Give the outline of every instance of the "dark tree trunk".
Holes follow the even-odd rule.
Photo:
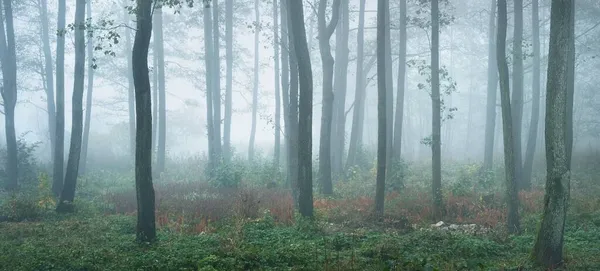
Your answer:
[[[281,116],[281,108],[280,85],[280,62],[279,34],[278,15],[279,13],[277,0],[273,0],[273,30],[274,40],[273,44],[274,52],[274,66],[275,88],[275,132],[274,161],[274,165],[276,172],[279,172],[281,139],[281,122],[280,124]]]
[[[79,174],[83,176],[86,172],[86,168],[88,148],[91,119],[92,102],[93,94],[94,71],[94,67],[92,61],[94,57],[93,39],[90,37],[88,37],[87,44],[88,68],[88,75],[86,99],[85,122],[83,134]],[[86,5],[87,13],[87,18],[92,18],[91,1],[87,1]]]
[[[345,133],[346,131],[346,103],[347,83],[349,48],[348,49],[349,31],[349,5],[348,1],[342,1],[340,8],[340,17],[336,32],[335,66],[334,83],[333,88],[335,92],[332,133],[331,143],[332,145],[332,172],[333,176],[339,178],[343,170],[343,161],[346,139]]]
[[[391,51],[392,53],[391,42],[391,20],[390,22],[389,0],[386,1],[385,30],[385,50],[386,54],[385,58],[386,86],[386,157],[386,170],[392,169],[393,146],[394,118],[394,89],[393,85],[392,60]],[[386,178],[390,178],[392,174],[386,174]]]
[[[404,105],[405,84],[406,68],[406,57],[407,35],[406,25],[407,23],[407,11],[406,0],[400,0],[400,15],[399,26],[400,30],[399,58],[398,62],[399,66],[398,71],[397,88],[396,107],[393,138],[393,166],[392,171],[396,168],[401,161],[402,156],[402,131],[403,127]],[[403,180],[398,180],[402,184],[403,184]]]
[[[351,132],[348,153],[348,157],[346,163],[346,170],[350,170],[348,169],[356,164],[356,157],[360,148],[362,148],[362,132],[364,109],[365,92],[363,71],[364,59],[364,42],[365,0],[360,0],[359,17],[357,37],[357,48],[355,94],[353,115]]]
[[[539,26],[539,7],[538,0],[532,0],[532,33],[533,39],[533,63],[532,86],[532,108],[527,145],[525,156],[522,179],[524,188],[528,190],[531,189],[532,179],[533,163],[538,135],[540,103],[540,49]]]
[[[158,121],[157,155],[156,172],[158,176],[165,171],[166,149],[166,97],[165,74],[164,48],[163,29],[163,15],[162,8],[158,8],[154,10],[155,24],[153,30],[154,31],[156,61],[157,67],[156,67],[158,74]]]
[[[155,194],[152,181],[152,119],[151,90],[148,65],[148,53],[152,31],[152,17],[151,13],[152,9],[153,1],[138,1],[136,12],[137,22],[136,31],[132,53],[133,75],[135,88],[136,110],[136,138],[135,171],[137,203],[137,224],[136,237],[139,242],[153,242],[156,238],[155,213]]]
[[[65,0],[58,0],[58,16],[57,25],[58,33],[57,37],[56,62],[56,119],[55,140],[53,166],[53,180],[52,191],[56,197],[60,196],[62,190],[64,178],[64,140],[65,128],[64,91],[65,87],[64,78],[64,62],[65,40],[64,31],[66,31],[66,24],[65,20],[66,8]]]
[[[126,73],[128,84],[128,97],[129,137],[129,148],[131,157],[135,157],[135,147],[136,127],[135,102],[134,85],[132,71],[132,60],[131,49],[132,47],[131,34],[132,36],[130,27],[125,28],[125,38],[126,42],[125,49],[125,54],[127,57],[127,69]],[[128,10],[124,9],[123,14],[127,26],[129,26],[130,20],[130,15]]]
[[[496,0],[491,0],[491,9],[489,21],[488,44],[488,61],[487,90],[486,114],[485,135],[483,171],[491,171],[493,163],[496,117],[497,87],[498,83],[498,78],[496,58],[495,29],[496,7]]]
[[[300,87],[298,121],[298,145],[303,147],[298,149],[298,179],[299,189],[298,202],[300,214],[306,217],[313,217],[312,172],[312,118],[313,96],[313,86],[311,63],[310,56],[308,48],[304,23],[303,0],[288,0],[288,14],[293,37],[294,47],[298,67]]]
[[[377,164],[376,189],[375,202],[375,213],[378,217],[382,218],[384,214],[384,202],[386,167],[386,141],[387,131],[386,127],[387,123],[386,114],[386,96],[387,92],[386,75],[386,67],[385,63],[386,53],[385,42],[387,33],[385,29],[387,20],[385,16],[389,13],[385,11],[389,6],[388,0],[378,0],[377,13],[377,72],[378,94],[378,131]]]
[[[48,115],[48,122],[51,151],[50,157],[53,161],[53,153],[55,148],[56,124],[56,110],[54,92],[54,75],[52,51],[51,51],[49,35],[49,26],[47,0],[40,0],[40,17],[42,32],[42,36],[44,59],[44,70],[46,99]]]
[[[0,42],[2,47],[0,52],[4,52],[2,59],[2,64],[3,84],[1,91],[4,104],[5,125],[5,129],[7,144],[7,154],[6,169],[7,177],[5,185],[7,190],[16,190],[18,187],[18,161],[17,144],[15,128],[15,109],[17,98],[17,72],[16,57],[15,38],[12,5],[11,0],[3,0],[6,23],[6,39],[4,35],[5,32],[3,20],[0,19],[2,25]]]
[[[513,85],[511,107],[513,126],[514,155],[515,157],[515,178],[519,189],[527,188],[526,187],[522,179],[522,153],[521,132],[523,113],[523,80],[524,75],[523,68],[523,55],[522,51],[523,33],[523,0],[514,0],[514,23],[513,46],[513,60],[512,81]]]
[[[255,0],[254,6],[255,18],[255,24],[256,28],[254,34],[254,73],[252,99],[252,120],[248,152],[248,157],[251,162],[254,158],[255,148],[255,140],[256,132],[258,103],[259,73],[259,48],[260,44],[259,37],[260,32],[259,28],[260,22],[260,15],[259,0]]]
[[[504,154],[506,186],[507,191],[506,195],[506,199],[508,207],[507,224],[509,233],[518,233],[520,229],[518,213],[519,200],[518,195],[518,190],[515,172],[516,166],[515,161],[513,133],[510,98],[509,73],[506,57],[506,43],[507,21],[507,5],[506,0],[498,0],[498,17],[497,46],[497,59],[500,85],[503,131]]]
[[[333,91],[334,60],[331,54],[330,38],[335,30],[339,19],[339,14],[340,0],[334,0],[333,5],[333,12],[331,20],[328,24],[326,21],[326,16],[327,0],[322,0],[319,2],[318,15],[319,43],[319,48],[322,62],[323,78],[323,88],[320,138],[319,155],[319,173],[320,189],[322,194],[329,195],[333,194],[331,164],[331,136],[334,98]]]
[[[280,7],[281,13],[281,30],[282,36],[281,44],[285,51],[282,55],[282,92],[286,138],[287,176],[288,184],[293,192],[293,196],[296,206],[298,202],[298,193],[299,187],[298,182],[298,73],[297,64],[293,42],[293,36],[290,27],[290,19],[287,13],[287,0],[283,0]]]
[[[77,0],[76,4],[74,28],[75,36],[75,67],[74,82],[72,100],[72,122],[70,144],[69,152],[66,171],[64,184],[57,207],[57,212],[73,212],[73,201],[74,201],[82,144],[83,122],[83,98],[85,74],[85,50],[86,46],[85,41],[85,16],[86,0]]]
[[[213,120],[214,124],[213,128],[215,133],[214,138],[214,147],[215,157],[217,164],[221,163],[222,156],[221,133],[221,101],[220,70],[220,42],[219,19],[219,9],[218,4],[219,0],[212,0],[213,6],[213,39],[213,65],[214,65],[212,74],[213,78],[211,82],[214,84],[214,91],[212,96],[213,100]]]
[[[536,262],[547,269],[556,269],[564,263],[563,256],[564,231],[570,191],[570,142],[572,115],[572,108],[569,104],[571,92],[574,88],[574,30],[574,1],[560,0],[553,0],[551,7],[549,57],[547,80],[545,129],[547,173],[543,215],[541,224],[533,250],[533,257]]]
[[[226,48],[226,85],[224,107],[223,144],[223,156],[225,161],[229,162],[231,158],[231,135],[232,113],[232,96],[233,74],[233,0],[226,0],[226,20],[225,24]]]
[[[206,94],[207,114],[206,118],[208,143],[209,164],[208,166],[209,176],[213,175],[216,165],[215,140],[214,136],[215,134],[214,130],[213,107],[213,90],[214,84],[212,83],[213,77],[213,60],[212,56],[213,52],[212,27],[212,22],[210,6],[204,6],[203,10],[204,36],[205,56],[206,90]]]
[[[432,174],[433,177],[432,182],[433,207],[434,219],[437,221],[442,218],[444,211],[441,187],[441,102],[440,91],[439,68],[439,4],[438,0],[433,0],[431,6],[432,35],[431,62],[431,76],[432,92],[431,96],[432,102]]]

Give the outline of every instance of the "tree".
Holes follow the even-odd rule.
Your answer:
[[[155,21],[153,29],[154,35],[154,45],[157,64],[156,69],[158,77],[158,101],[157,99],[158,107],[158,139],[156,171],[159,174],[165,171],[166,147],[166,98],[165,75],[164,45],[163,34],[163,16],[162,7],[158,6],[154,12],[154,19]]]
[[[275,88],[275,132],[274,161],[274,165],[277,172],[279,171],[280,156],[281,134],[281,122],[280,124],[281,116],[281,108],[280,85],[280,66],[279,40],[279,36],[278,13],[279,13],[277,0],[273,0],[273,30],[274,40],[273,44],[274,54],[274,66]]]
[[[346,110],[345,106],[346,102],[347,83],[347,79],[349,59],[348,60],[349,52],[348,44],[349,36],[349,1],[342,1],[340,8],[339,22],[337,26],[336,35],[335,62],[334,81],[333,88],[335,92],[334,99],[331,146],[332,151],[331,155],[332,159],[332,172],[334,176],[340,175],[343,170],[343,158],[345,146],[346,114]]]
[[[511,107],[513,133],[515,164],[515,178],[519,189],[526,188],[526,186],[523,182],[522,178],[521,135],[523,104],[523,54],[522,50],[523,36],[523,0],[514,0],[514,23],[513,46],[513,60],[512,81],[513,85]]]
[[[94,56],[94,52],[92,36],[88,35],[87,47],[88,65],[88,77],[86,98],[85,121],[83,136],[80,164],[79,172],[82,176],[86,171],[86,167],[88,147],[91,119],[92,102],[93,94],[94,70],[94,63],[92,63]],[[87,1],[87,16],[90,20],[92,17],[91,1]]]
[[[86,51],[85,36],[85,16],[86,0],[77,0],[76,5],[74,26],[75,38],[75,67],[74,82],[72,100],[72,121],[70,145],[64,184],[57,208],[57,212],[73,212],[73,201],[74,201],[81,151],[83,127],[83,99],[85,72],[85,55]]]
[[[306,36],[306,32],[304,24],[303,0],[288,0],[287,7],[293,40],[296,59],[298,67],[300,87],[298,121],[298,145],[303,147],[298,150],[298,179],[299,189],[298,201],[300,214],[306,217],[313,217],[312,174],[312,117],[313,95],[313,85],[311,63]]]
[[[407,31],[406,27],[407,23],[407,10],[406,0],[401,0],[400,5],[399,34],[400,34],[399,51],[397,88],[396,109],[394,120],[393,145],[392,152],[394,161],[392,161],[394,169],[400,161],[401,163],[401,153],[403,120],[404,102],[406,67],[406,57],[407,35]]]
[[[213,75],[213,45],[212,20],[210,11],[210,5],[205,4],[203,9],[204,37],[205,56],[206,90],[207,117],[207,126],[209,161],[209,174],[211,177],[217,162],[216,157],[215,140],[213,106],[213,90],[214,84],[212,83]]]
[[[387,19],[386,18],[386,10],[389,6],[388,0],[379,0],[377,8],[377,73],[378,95],[378,133],[377,164],[376,189],[375,204],[375,212],[378,217],[383,217],[384,211],[384,202],[386,167],[386,140],[387,132],[386,127],[387,123],[386,114],[386,68],[385,61],[386,53],[385,47],[386,31],[385,31]]]
[[[432,189],[433,201],[434,219],[437,220],[441,219],[443,212],[443,204],[441,188],[441,102],[440,91],[439,68],[439,4],[438,0],[433,0],[431,3],[431,20],[432,24],[431,53],[431,77],[432,91],[431,95],[432,103],[432,140],[431,144],[432,152]]]
[[[512,122],[510,100],[510,92],[508,66],[506,56],[507,6],[506,0],[498,0],[498,14],[497,49],[497,58],[500,87],[503,130],[504,155],[506,186],[506,198],[508,207],[507,224],[509,233],[518,233],[520,228],[518,213],[519,199],[515,171],[516,167],[514,149]]]
[[[214,144],[213,148],[215,152],[215,160],[217,164],[220,164],[222,160],[221,133],[221,106],[220,65],[220,42],[219,19],[219,8],[218,4],[219,0],[210,0],[213,4],[212,8],[213,14],[212,33],[213,37],[213,51],[212,58],[213,70],[212,74],[213,78],[211,82],[213,85],[213,93],[212,97],[213,101],[213,120],[214,124],[213,128],[214,134]]]
[[[533,250],[533,257],[536,262],[546,268],[553,269],[563,264],[563,254],[564,232],[570,189],[570,157],[571,149],[569,137],[572,133],[572,116],[569,98],[571,90],[574,89],[574,59],[574,1],[560,0],[553,0],[551,5],[550,34],[547,79],[545,130],[546,159],[547,167],[546,188],[544,200],[544,209],[541,224]]]
[[[340,0],[334,0],[333,5],[333,12],[332,17],[329,23],[326,22],[326,16],[327,0],[322,0],[319,2],[318,13],[319,46],[322,62],[323,78],[321,127],[320,134],[319,159],[319,176],[321,193],[328,195],[333,194],[331,170],[331,133],[333,114],[333,105],[334,99],[333,88],[334,60],[331,52],[330,39],[336,28],[339,18]]]
[[[232,112],[232,97],[233,75],[233,0],[225,0],[226,10],[225,34],[226,44],[226,85],[224,107],[223,144],[223,155],[226,162],[230,161],[231,155],[231,134]]]
[[[136,237],[139,242],[150,242],[154,241],[156,237],[155,214],[155,194],[152,182],[152,121],[151,90],[148,65],[148,55],[149,47],[152,31],[152,15],[153,1],[143,0],[137,0],[137,6],[135,10],[137,19],[135,36],[132,53],[133,75],[135,89],[136,113],[136,140],[135,163],[136,194],[137,196],[137,222]]]
[[[48,115],[48,122],[51,152],[50,158],[51,156],[53,159],[53,153],[55,148],[56,124],[56,110],[54,92],[54,78],[53,59],[50,46],[49,27],[47,0],[39,0],[40,18],[40,23],[42,31],[42,38],[44,58],[44,62],[45,84],[46,100]]]
[[[348,153],[348,157],[346,163],[346,168],[348,169],[356,164],[356,158],[358,151],[362,146],[363,121],[364,111],[364,100],[365,93],[363,69],[364,61],[364,35],[365,13],[365,0],[361,0],[359,8],[359,16],[357,36],[357,51],[356,68],[355,97],[351,132]]]
[[[135,157],[135,146],[136,129],[135,102],[135,98],[133,77],[132,70],[132,59],[131,50],[132,46],[131,35],[131,29],[129,26],[130,19],[130,15],[127,9],[123,9],[123,16],[127,26],[125,30],[125,53],[127,60],[127,68],[126,73],[128,85],[127,90],[127,98],[129,123],[129,149],[131,157]]]
[[[540,103],[540,40],[539,33],[540,29],[538,0],[532,0],[532,23],[533,57],[532,91],[532,97],[531,118],[529,128],[528,138],[522,175],[523,188],[527,189],[531,189],[531,182],[534,156],[535,152],[538,134]]]
[[[5,127],[7,150],[7,156],[6,167],[7,179],[5,184],[7,190],[15,190],[18,186],[18,169],[17,144],[15,128],[15,109],[17,98],[17,73],[15,35],[13,17],[12,0],[3,0],[6,28],[1,17],[0,24],[2,27],[0,37],[0,52],[2,52],[1,61],[2,66],[3,84],[0,90],[4,103]],[[6,30],[6,37],[4,34]]]
[[[255,0],[254,7],[255,16],[254,47],[254,76],[252,98],[252,121],[251,132],[249,142],[248,157],[251,162],[254,158],[254,154],[257,117],[258,105],[259,71],[259,50],[260,42],[259,38],[260,30],[260,11],[259,0]]]
[[[494,149],[494,140],[496,121],[496,109],[497,93],[498,77],[496,59],[495,29],[496,7],[496,0],[491,0],[491,7],[488,30],[488,51],[487,88],[486,111],[485,136],[484,159],[482,170],[484,171],[488,171],[492,169]]]
[[[64,179],[64,129],[65,131],[64,92],[65,87],[64,78],[64,61],[65,41],[66,21],[65,17],[66,11],[66,7],[65,0],[58,0],[58,14],[57,27],[58,31],[57,38],[56,61],[56,119],[55,140],[53,166],[53,181],[52,190],[55,196],[60,196],[62,189]]]

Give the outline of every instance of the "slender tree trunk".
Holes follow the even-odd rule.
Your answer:
[[[377,13],[377,72],[378,94],[378,133],[377,164],[376,189],[375,204],[375,212],[378,217],[382,218],[384,214],[384,200],[386,172],[386,142],[387,130],[386,105],[387,107],[386,98],[387,91],[386,74],[387,76],[385,63],[386,53],[385,43],[387,31],[385,30],[388,19],[385,18],[387,14],[386,10],[389,6],[388,0],[378,0]]]
[[[213,90],[214,86],[212,82],[213,78],[212,75],[213,71],[212,56],[213,52],[212,29],[212,22],[210,6],[204,6],[203,11],[204,34],[205,60],[206,101],[207,107],[207,113],[206,118],[207,128],[208,146],[209,162],[208,166],[209,176],[213,176],[216,165],[216,156],[214,147],[215,143],[214,132],[213,105]]]
[[[153,30],[154,32],[156,61],[157,67],[156,67],[158,74],[158,121],[157,156],[156,171],[159,177],[165,170],[166,152],[166,97],[165,74],[164,48],[163,29],[163,13],[162,8],[155,8],[154,15],[155,22]]]
[[[125,30],[125,43],[126,41],[125,50],[125,54],[127,57],[127,69],[126,73],[128,84],[128,96],[129,136],[129,148],[131,157],[135,157],[135,146],[136,128],[135,101],[134,84],[132,70],[132,55],[131,51],[132,45],[131,36],[130,19],[130,15],[128,10],[124,9],[123,14],[127,26]]]
[[[356,156],[358,155],[358,151],[362,146],[360,138],[362,138],[362,129],[359,129],[363,126],[362,117],[364,114],[364,101],[365,94],[363,69],[364,61],[364,38],[365,4],[366,0],[362,0],[360,1],[357,40],[357,48],[355,94],[353,116],[348,155],[346,163],[346,170],[349,170],[350,167],[356,165]]]
[[[571,28],[569,38],[569,43],[570,49],[568,53],[568,71],[567,100],[566,99],[567,106],[567,110],[566,114],[567,118],[566,127],[566,152],[567,164],[569,171],[571,168],[572,157],[573,143],[573,109],[575,85],[575,39],[574,35],[575,31],[575,0],[570,1],[571,6],[570,10],[572,18],[569,23]]]
[[[312,174],[312,118],[313,96],[313,85],[311,63],[310,56],[308,48],[304,23],[303,0],[288,0],[288,11],[290,24],[292,31],[295,52],[297,57],[299,75],[300,91],[299,100],[298,145],[303,147],[299,148],[298,157],[298,183],[300,188],[298,197],[299,205],[299,210],[302,216],[307,217],[313,217]]]
[[[393,155],[392,160],[393,166],[392,170],[395,170],[402,158],[402,139],[404,108],[405,82],[406,70],[406,57],[407,35],[406,25],[407,23],[407,11],[406,0],[400,0],[400,15],[399,26],[400,30],[399,58],[398,62],[399,66],[398,71],[397,88],[396,107],[393,138],[393,149],[392,151]],[[403,185],[403,180],[399,180],[402,187]]]
[[[256,134],[258,98],[259,78],[259,49],[260,43],[259,39],[260,29],[260,25],[259,0],[255,0],[254,6],[255,18],[254,47],[254,79],[253,83],[252,104],[252,123],[250,137],[249,142],[248,157],[251,162],[254,158],[255,152],[255,138]]]
[[[569,136],[572,132],[570,123],[572,115],[569,103],[569,97],[574,86],[574,73],[574,19],[574,1],[560,0],[553,0],[551,8],[549,55],[548,60],[545,129],[547,171],[545,196],[544,201],[544,209],[541,224],[533,250],[533,257],[536,262],[547,269],[556,269],[564,263],[563,256],[564,231],[570,191],[570,155]]]
[[[273,44],[274,52],[274,66],[275,88],[275,135],[274,158],[274,165],[276,172],[279,172],[281,139],[281,122],[280,124],[281,116],[281,108],[280,85],[280,62],[279,34],[278,15],[279,13],[277,0],[273,0],[273,30],[274,40]]]
[[[506,184],[507,194],[506,198],[508,207],[507,224],[509,233],[518,233],[520,229],[518,213],[519,200],[517,183],[515,173],[516,168],[515,159],[513,133],[511,110],[510,97],[509,74],[508,66],[506,58],[506,43],[507,21],[507,7],[506,0],[498,0],[498,21],[497,44],[497,57],[500,85],[503,131],[504,152]]]
[[[223,145],[223,153],[225,161],[229,162],[231,158],[231,135],[232,113],[232,97],[233,75],[233,4],[234,0],[226,0],[226,20],[225,24],[226,30],[226,67],[226,84],[224,110]]]
[[[48,111],[48,125],[51,149],[51,158],[53,161],[53,153],[55,148],[56,124],[56,110],[54,92],[54,78],[53,59],[50,46],[49,31],[49,26],[47,0],[40,0],[40,17],[42,33],[43,50],[45,63],[44,70],[46,80],[45,83],[47,111]]]
[[[336,28],[339,18],[339,14],[340,0],[334,0],[333,5],[333,14],[330,22],[326,23],[326,14],[327,0],[321,0],[319,3],[318,13],[319,47],[322,61],[323,79],[323,88],[320,138],[319,155],[319,171],[320,189],[322,194],[329,195],[333,194],[331,164],[331,132],[333,112],[333,101],[334,103],[333,90],[334,60],[331,54],[330,38]]]
[[[282,52],[281,57],[282,65],[281,84],[283,104],[284,126],[286,161],[286,178],[288,187],[295,191],[297,190],[293,182],[297,178],[291,175],[298,167],[291,164],[297,157],[297,153],[295,156],[291,156],[292,148],[291,140],[292,136],[292,121],[290,115],[290,64],[290,55],[292,52],[289,46],[288,39],[291,38],[288,32],[288,18],[286,10],[287,9],[286,2],[288,0],[281,0],[280,8],[281,18],[281,44]]]
[[[213,80],[211,81],[214,85],[212,99],[213,97],[213,120],[214,124],[213,128],[215,133],[214,138],[214,147],[215,157],[217,164],[221,163],[222,156],[221,133],[221,101],[220,70],[220,49],[219,8],[218,4],[219,0],[212,0],[213,6],[213,36],[214,34],[213,43],[214,41],[213,50],[213,74],[212,72]]]
[[[6,39],[4,35],[5,31],[4,26],[4,18],[0,18],[1,31],[0,50],[3,54],[1,57],[3,80],[3,84],[1,91],[4,104],[5,125],[5,129],[7,144],[7,156],[6,167],[7,179],[5,183],[7,191],[18,189],[18,161],[17,144],[15,126],[15,109],[17,98],[17,73],[16,56],[15,35],[13,19],[12,0],[3,0],[6,23]]]
[[[532,86],[532,108],[527,145],[523,170],[523,175],[522,179],[523,183],[523,188],[528,190],[531,189],[532,180],[533,162],[534,159],[538,134],[540,106],[540,49],[539,26],[539,7],[538,0],[532,0],[532,25],[533,47],[533,63]]]
[[[88,36],[87,44],[86,46],[88,58],[88,75],[86,99],[85,122],[83,134],[79,174],[83,176],[86,172],[86,168],[88,149],[89,138],[91,119],[92,103],[93,93],[94,71],[94,63],[92,63],[94,56],[93,40],[92,37]],[[86,5],[87,13],[87,18],[92,18],[92,10],[91,1],[87,1]]]
[[[432,174],[433,178],[432,183],[433,202],[434,218],[436,221],[442,218],[444,211],[441,187],[441,102],[440,91],[439,68],[439,4],[438,0],[433,0],[431,6],[432,35],[431,62],[431,75],[432,93],[431,97],[432,101]]]
[[[158,48],[158,44],[155,36],[153,43],[153,66],[152,99],[152,136],[153,134],[152,141],[152,146],[154,155],[157,151],[158,131],[158,94],[159,90],[158,83],[158,59],[157,54]],[[154,21],[156,18],[154,16]]]
[[[348,1],[342,1],[340,8],[340,17],[336,32],[336,46],[334,83],[333,88],[335,92],[334,107],[334,118],[332,129],[332,136],[331,140],[332,148],[332,172],[334,177],[338,177],[342,174],[343,168],[343,161],[346,139],[346,107],[345,109],[346,101],[347,86],[348,62],[349,50],[348,46],[349,34],[349,5]]]
[[[385,27],[386,34],[385,35],[386,56],[385,60],[386,70],[386,99],[386,147],[386,170],[391,170],[392,168],[393,147],[394,117],[394,100],[393,102],[394,95],[392,65],[392,58],[391,54],[392,50],[391,45],[391,20],[390,22],[389,0],[387,0],[386,3],[385,18],[386,22]],[[392,174],[386,174],[386,178],[390,178]]]
[[[75,37],[75,67],[74,82],[72,100],[72,123],[70,145],[66,171],[64,185],[57,208],[57,212],[73,212],[73,201],[74,201],[82,144],[83,122],[83,98],[85,74],[85,50],[86,46],[85,41],[85,16],[86,0],[76,0],[76,6],[74,27]]]
[[[489,21],[488,44],[488,61],[487,90],[486,114],[485,135],[484,158],[483,167],[483,171],[491,171],[493,164],[495,134],[496,114],[497,90],[498,78],[496,58],[495,30],[496,8],[496,0],[491,0],[491,9]]]
[[[64,178],[64,133],[65,128],[64,91],[65,87],[64,78],[64,64],[65,38],[66,24],[65,20],[66,8],[65,0],[58,0],[58,16],[57,25],[58,33],[57,37],[56,62],[56,116],[55,143],[53,165],[53,181],[52,190],[57,198],[62,190]]]
[[[156,238],[155,213],[155,194],[152,181],[152,120],[151,89],[148,65],[148,54],[152,30],[152,9],[153,1],[138,1],[136,10],[137,24],[136,31],[132,53],[133,75],[135,86],[136,110],[136,138],[135,171],[137,203],[137,222],[136,237],[139,242],[153,242]]]
[[[523,113],[523,80],[524,75],[523,68],[523,55],[522,51],[523,33],[523,0],[514,0],[514,18],[513,51],[513,69],[512,80],[513,86],[511,106],[512,106],[513,133],[515,162],[515,176],[519,190],[525,188],[522,178],[522,153],[521,132]]]

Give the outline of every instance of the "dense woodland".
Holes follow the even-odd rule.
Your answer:
[[[600,76],[600,2],[593,0],[189,0],[1,0],[0,15],[1,112],[4,130],[0,136],[0,270],[600,270],[600,119]]]

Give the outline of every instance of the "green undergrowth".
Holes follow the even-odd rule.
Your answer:
[[[500,233],[476,236],[449,233],[437,230],[416,230],[401,234],[370,230],[370,228],[330,230],[330,224],[320,221],[304,221],[300,219],[292,226],[277,226],[267,213],[261,219],[233,221],[222,225],[211,233],[185,234],[160,229],[156,244],[146,245],[135,243],[135,216],[115,215],[84,216],[77,214],[64,216],[57,215],[47,216],[42,221],[28,222],[0,223],[0,270],[246,270],[533,270],[528,260],[535,234],[526,230],[521,236],[507,236]],[[582,226],[570,222],[565,239],[566,266],[568,270],[600,270],[600,225],[592,223]],[[525,230],[539,222],[533,217],[524,220]]]

